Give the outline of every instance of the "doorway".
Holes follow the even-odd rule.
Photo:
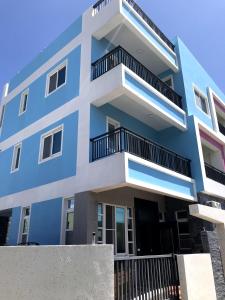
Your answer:
[[[159,220],[159,215],[158,204],[155,202],[139,199],[135,199],[135,207],[136,229],[136,235],[137,255],[141,256],[148,255],[156,255],[160,254],[160,243]]]

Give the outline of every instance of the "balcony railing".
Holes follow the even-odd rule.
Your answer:
[[[221,132],[225,137],[225,127],[220,123],[218,123],[220,133]]]
[[[103,8],[112,1],[110,0],[99,0],[98,2],[93,5],[94,15],[95,15],[103,9],[101,8]]]
[[[175,46],[173,44],[165,35],[155,24],[143,11],[135,2],[136,1],[130,0],[126,0],[129,4],[138,14],[150,27],[167,45],[173,52],[175,48]]]
[[[175,47],[173,44],[165,35],[154,23],[133,0],[125,0],[148,25],[167,45],[173,52],[175,48]],[[111,0],[100,0],[95,4],[93,6],[94,14],[96,14],[102,10],[107,4],[111,2]]]
[[[222,184],[225,185],[225,172],[222,171],[206,163],[205,164],[206,176],[209,178]]]
[[[92,161],[94,161],[108,156],[120,152],[127,152],[169,169],[189,177],[191,177],[191,173],[190,160],[183,157],[165,148],[160,145],[145,138],[125,128],[121,127],[111,132],[106,133],[95,138],[91,139],[92,147]]]
[[[123,64],[135,73],[145,81],[157,90],[175,104],[181,108],[182,108],[182,97],[179,95],[165,83],[161,80],[149,70],[130,54],[124,49],[120,45],[110,52],[92,64],[92,76],[93,80],[94,80],[114,68],[120,64]]]
[[[115,258],[114,266],[115,300],[136,299],[152,299],[163,300],[167,299],[174,300],[179,300],[179,281],[177,261],[175,256],[171,255],[164,255],[160,256],[129,257],[123,258]]]

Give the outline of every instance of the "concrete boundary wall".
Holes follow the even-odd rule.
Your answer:
[[[178,255],[177,260],[178,260],[179,278],[180,278],[181,294],[182,300],[217,300],[215,288],[211,258],[209,254],[193,254],[189,255]]]
[[[4,300],[63,300],[114,300],[114,271],[113,248],[111,245],[94,246],[88,245],[86,246],[76,246],[16,247],[0,247],[0,299]]]

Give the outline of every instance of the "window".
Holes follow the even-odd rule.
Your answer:
[[[3,124],[4,115],[5,111],[5,105],[3,105],[2,108],[0,118],[0,128],[2,128]]]
[[[17,144],[19,145],[14,146],[13,156],[11,168],[11,172],[14,172],[18,170],[19,168],[20,161],[21,151],[21,144]]]
[[[174,89],[173,78],[171,74],[170,76],[168,76],[162,79],[162,81],[168,85],[171,89]]]
[[[209,114],[208,101],[206,96],[205,96],[195,89],[194,91],[195,95],[196,104],[204,113]]]
[[[48,133],[44,134],[41,139],[41,148],[39,161],[43,161],[56,157],[60,156],[62,152],[62,142],[63,130],[62,126],[59,127],[53,130]]]
[[[25,209],[24,207],[22,211],[21,226],[21,234],[19,242],[24,244],[28,242],[28,238],[30,222],[30,207],[25,207]]]
[[[66,200],[66,231],[73,231],[74,221],[74,211],[75,201],[72,197],[71,199]]]
[[[58,67],[48,75],[47,80],[47,84],[46,95],[48,95],[52,93],[57,89],[65,84],[66,80],[66,72],[67,68],[66,63],[64,63]]]
[[[133,221],[133,212],[132,208],[130,208],[99,203],[98,206],[98,227],[97,242],[100,244],[114,244],[114,254],[127,254],[134,255],[134,244]]]
[[[28,95],[29,91],[27,90],[22,93],[20,102],[19,115],[21,115],[26,111],[27,107]]]

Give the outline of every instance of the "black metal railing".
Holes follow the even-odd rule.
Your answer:
[[[106,6],[108,6],[106,5],[112,1],[110,0],[99,0],[98,2],[93,5],[94,14],[96,14],[100,11]]]
[[[220,123],[218,123],[220,133],[221,132],[225,137],[225,127]]]
[[[138,257],[116,258],[115,257],[114,268],[115,300],[149,299],[154,300],[180,300],[179,291],[179,280],[177,262],[176,257],[172,255],[165,255],[163,256],[150,256]]]
[[[167,45],[173,52],[175,48],[175,46],[173,44],[165,35],[155,24],[133,0],[126,0],[129,4],[138,14],[150,27]]]
[[[206,163],[205,164],[206,176],[209,178],[218,182],[225,185],[225,172],[222,171]]]
[[[190,160],[182,157],[174,152],[133,132],[122,127],[110,132],[108,132],[93,139],[91,139],[92,147],[92,161],[120,152],[124,151],[130,153],[147,160],[174,171],[187,176],[191,177],[191,173]]]
[[[133,0],[126,0],[126,1],[135,11],[148,25],[166,44],[173,52],[175,48],[174,44],[166,37],[166,36],[156,25]],[[94,3],[93,7],[95,14],[97,13],[108,4],[112,0],[100,0],[95,4]]]
[[[92,64],[92,76],[93,80],[94,80],[114,68],[120,64],[123,64],[135,73],[141,78],[157,90],[175,104],[181,108],[182,108],[182,97],[179,95],[171,88],[154,74],[143,65],[135,58],[124,49],[120,45],[110,52]]]

